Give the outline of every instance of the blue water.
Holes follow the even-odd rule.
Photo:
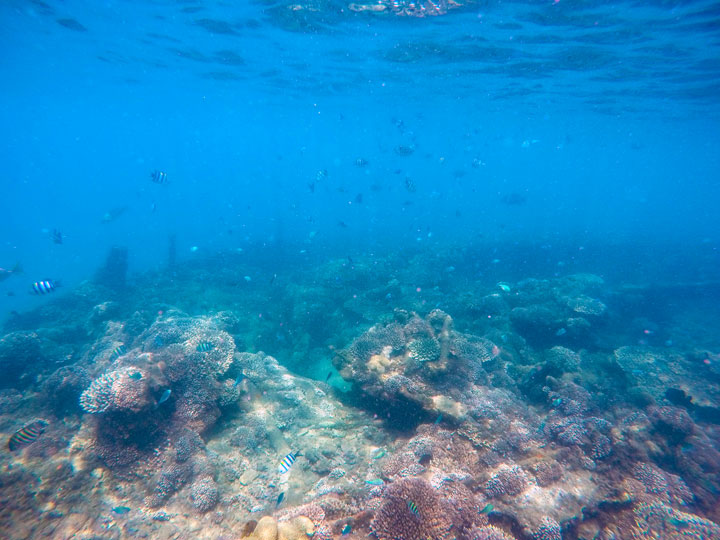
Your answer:
[[[70,286],[88,278],[114,244],[129,246],[131,270],[142,271],[164,262],[168,234],[176,233],[180,258],[274,241],[298,244],[320,241],[369,246],[379,242],[465,242],[480,235],[500,244],[517,240],[540,243],[593,241],[671,243],[714,250],[717,246],[720,165],[718,109],[720,90],[718,11],[715,2],[469,2],[441,16],[416,17],[351,11],[344,2],[291,3],[10,1],[0,7],[3,42],[0,116],[5,134],[1,152],[3,174],[1,267],[21,262],[26,278],[2,282],[2,312],[26,307],[29,282],[52,277]],[[155,169],[168,172],[168,185],[151,184],[148,174]],[[104,213],[124,206],[128,210],[113,223],[101,224]],[[66,237],[63,245],[52,244],[47,233],[57,227]],[[524,204],[503,205],[502,196],[519,193]],[[392,150],[399,145],[416,148],[411,156],[400,156]],[[322,169],[328,172],[312,193],[308,186]],[[410,178],[417,191],[407,191],[405,179]]]

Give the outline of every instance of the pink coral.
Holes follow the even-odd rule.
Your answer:
[[[371,525],[372,531],[379,540],[440,540],[449,538],[453,524],[454,511],[451,505],[445,500],[441,499],[429,483],[419,478],[406,478],[392,484],[386,488],[384,495],[385,502],[376,513]]]

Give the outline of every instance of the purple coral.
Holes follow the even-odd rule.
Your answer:
[[[527,474],[518,466],[501,465],[498,471],[485,484],[484,489],[487,495],[491,497],[498,497],[505,494],[513,496],[518,494],[525,490],[528,485],[529,481]]]
[[[546,516],[541,521],[541,523],[537,530],[533,533],[533,540],[562,540],[562,530],[560,524],[553,518]]]
[[[203,476],[194,481],[190,490],[191,501],[194,507],[202,512],[206,512],[214,507],[218,501],[218,490],[215,481],[209,476]]]
[[[100,413],[110,410],[128,410],[137,412],[148,404],[147,393],[148,387],[141,371],[133,367],[126,367],[105,374],[93,381],[80,397],[80,405],[84,411],[91,413]]]
[[[428,482],[419,478],[406,478],[394,483],[387,487],[384,493],[384,503],[376,513],[371,525],[371,530],[379,540],[441,540],[449,538],[453,525],[454,511],[448,502],[440,497]],[[411,506],[415,507],[415,511],[411,510]]]

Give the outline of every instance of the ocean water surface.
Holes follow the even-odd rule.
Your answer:
[[[712,539],[720,537],[720,10],[713,1],[380,1],[8,0],[0,5],[2,164],[0,297],[0,538],[333,540],[568,540]]]

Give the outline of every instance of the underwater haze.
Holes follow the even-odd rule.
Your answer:
[[[272,540],[363,538],[398,540],[720,539],[720,9],[714,1],[251,0],[159,0],[97,1],[7,0],[0,5],[0,122],[3,127],[0,263],[0,538],[192,538]]]

